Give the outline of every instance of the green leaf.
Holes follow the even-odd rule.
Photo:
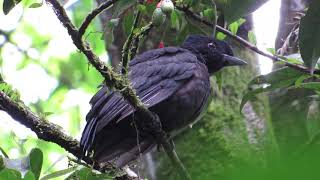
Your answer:
[[[238,30],[239,26],[237,22],[233,22],[233,23],[229,25],[229,30],[231,31],[233,35],[236,35]]]
[[[301,85],[303,82],[305,80],[312,77],[311,75],[306,74],[301,76],[296,80],[295,85],[296,88],[301,87]]]
[[[303,83],[299,85],[299,88],[301,88],[313,90],[320,91],[320,82],[310,82],[306,83]]]
[[[32,172],[33,171],[28,171],[25,175],[23,179],[24,180],[36,180],[36,178]]]
[[[240,18],[245,16],[253,12],[261,6],[266,2],[269,0],[216,0],[217,7],[221,7],[225,18],[228,23],[231,23],[239,19]]]
[[[224,34],[220,32],[218,32],[216,36],[216,39],[220,40],[224,40],[227,36]]]
[[[45,176],[40,179],[42,180],[47,180],[59,177],[67,174],[72,172],[76,170],[78,166],[74,166],[72,167],[58,171],[52,173]]]
[[[255,35],[253,31],[249,31],[248,34],[248,38],[249,42],[250,42],[255,45],[257,44],[256,36]]]
[[[255,78],[251,81],[249,82],[249,86],[256,85],[263,85],[267,84],[278,87],[281,87],[281,85],[286,84],[291,84],[295,82],[301,75],[303,75],[305,74],[301,72],[291,68],[285,67],[276,70],[266,75],[262,75]]]
[[[43,161],[43,154],[41,150],[37,148],[33,148],[35,149],[32,149],[29,155],[30,161],[30,166],[31,170],[36,178],[37,180],[39,177],[41,172]]]
[[[299,33],[299,44],[301,55],[305,65],[310,69],[310,73],[313,74],[313,72],[318,61],[320,56],[320,10],[319,12],[320,5],[320,1],[318,0],[313,0],[310,5],[308,10],[306,14],[301,20],[300,28]]]
[[[21,178],[21,173],[18,171],[12,169],[4,168],[6,169],[2,169],[0,172],[0,179],[3,180],[20,180]]]
[[[79,169],[81,170],[76,170],[76,171],[66,178],[66,180],[80,179],[97,180],[102,180],[100,179],[107,180],[111,180],[114,178],[107,174],[97,174],[92,171],[93,170],[85,167],[83,168]]]
[[[4,0],[3,3],[3,11],[6,16],[15,6],[21,2],[21,0]]]
[[[303,62],[296,58],[287,58],[287,62],[294,64],[303,64]]]
[[[34,3],[29,6],[29,8],[38,8],[42,6],[43,4],[43,2],[39,3]]]
[[[144,14],[146,14],[147,13],[147,9],[145,5],[139,4],[137,7],[138,11],[139,11]]]
[[[299,78],[303,75],[305,75],[301,72],[293,69],[292,68],[284,67],[270,73],[266,75],[262,75],[255,78],[249,82],[248,87],[249,91],[245,94],[243,98],[240,107],[240,111],[242,110],[247,101],[254,99],[256,95],[261,93],[271,91],[280,88],[287,88],[293,85],[294,85],[298,78]]]
[[[203,11],[203,16],[205,17],[210,21],[214,21],[216,17],[216,13],[214,9],[213,8],[209,8]]]
[[[272,89],[271,87],[263,88],[265,87],[262,87],[258,88],[254,90],[250,91],[244,95],[244,97],[242,99],[240,106],[240,113],[246,103],[251,100],[255,98],[257,94],[263,93],[264,92],[271,91]]]
[[[274,54],[275,56],[276,52],[275,48],[267,48],[266,50],[272,54],[273,56]],[[249,35],[248,34],[248,36],[249,36]]]
[[[242,18],[241,17],[238,21],[234,22],[229,25],[229,28],[233,35],[236,35],[239,28],[246,20]]]
[[[0,81],[0,91],[2,91],[3,92],[13,100],[15,101],[19,101],[20,99],[20,95],[18,91],[13,89],[12,89],[11,85],[5,83],[1,83]]]
[[[170,21],[171,19],[171,27],[177,29],[175,30],[180,30],[180,27],[179,14],[177,10],[174,10],[171,14]]]

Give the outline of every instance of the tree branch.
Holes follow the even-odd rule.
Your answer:
[[[216,29],[216,30],[226,35],[232,39],[236,41],[245,47],[257,53],[270,59],[275,62],[280,62],[284,63],[284,65],[308,74],[310,73],[310,69],[302,65],[295,64],[289,63],[291,62],[286,61],[287,59],[283,57],[281,57],[274,55],[269,54],[261,50],[257,47],[244,39],[236,35],[233,35],[232,32],[231,32],[224,28],[218,25],[217,24]],[[182,11],[188,16],[194,19],[195,20],[200,22],[208,26],[213,27],[213,23],[209,22],[204,19],[203,19],[197,14],[191,11],[190,9],[176,5],[176,8],[181,11]],[[316,70],[315,69],[314,74],[320,74],[320,70]]]
[[[29,128],[34,132],[35,132],[38,138],[46,141],[54,143],[65,149],[65,150],[74,155],[77,159],[81,159],[98,171],[106,173],[112,173],[117,174],[118,172],[122,172],[122,170],[116,168],[111,164],[106,163],[102,164],[98,164],[93,162],[89,157],[83,157],[82,154],[83,154],[78,141],[70,136],[64,133],[61,127],[55,124],[51,123],[43,118],[38,116],[34,113],[21,101],[14,101],[6,94],[2,91],[0,91],[0,109],[7,112],[13,119],[24,125]],[[131,180],[133,179],[126,174],[120,177],[124,180]],[[80,164],[82,162],[75,162]]]
[[[110,7],[119,0],[109,0],[103,3],[98,7],[88,14],[82,24],[79,29],[79,36],[82,37],[85,32],[85,31],[93,19],[102,12],[106,9]]]
[[[0,91],[0,104],[3,110],[7,112],[12,118],[34,131],[39,138],[49,142],[52,142],[58,144],[76,157],[80,157],[81,154],[80,149],[79,142],[71,137],[67,135],[62,132],[60,127],[45,120],[41,118],[35,114],[26,106],[21,102],[16,102],[12,100],[4,92]]]

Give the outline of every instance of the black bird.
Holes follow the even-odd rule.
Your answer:
[[[169,47],[151,50],[143,53],[132,60],[129,65],[129,78],[137,94],[142,101],[150,110],[158,115],[161,121],[163,130],[167,132],[171,138],[173,137],[191,124],[196,122],[201,114],[206,108],[210,101],[211,92],[209,76],[226,66],[246,65],[245,62],[233,56],[233,52],[227,43],[206,36],[198,35],[190,35],[180,47]],[[98,162],[113,162],[117,167],[121,167],[138,157],[140,153],[145,153],[156,145],[156,141],[150,136],[138,131],[133,120],[139,123],[139,117],[135,117],[135,111],[127,101],[123,99],[119,92],[113,91],[104,86],[93,96],[90,102],[92,108],[86,117],[87,123],[82,135],[80,144],[85,153],[93,151],[93,159]]]

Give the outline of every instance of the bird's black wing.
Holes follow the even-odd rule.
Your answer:
[[[131,61],[129,65],[129,78],[133,88],[135,89],[138,96],[147,107],[151,107],[165,100],[173,94],[185,83],[193,76],[196,65],[198,62],[197,57],[187,50],[181,48],[171,47],[148,51],[138,56]],[[92,107],[86,118],[87,120],[87,124],[83,132],[81,140],[81,144],[85,151],[89,151],[94,139],[95,135],[99,133],[102,129],[112,123],[120,121],[134,112],[134,110],[130,104],[117,92],[109,90],[105,85],[94,96],[89,103],[93,106]]]

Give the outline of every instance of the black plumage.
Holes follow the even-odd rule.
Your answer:
[[[234,57],[231,49],[225,42],[199,35],[192,35],[187,38],[181,47],[169,47],[151,50],[141,54],[132,60],[129,65],[129,78],[132,85],[140,99],[150,110],[158,115],[161,121],[163,130],[169,133],[171,138],[197,120],[202,112],[206,109],[210,98],[210,75],[219,70],[225,66],[242,65],[246,62]],[[137,158],[140,153],[145,153],[157,144],[151,136],[138,130],[134,122],[139,122],[139,117],[135,115],[133,107],[117,92],[110,90],[107,86],[103,86],[93,97],[90,102],[92,107],[86,118],[87,123],[82,135],[81,142],[81,146],[85,152],[89,152],[93,151],[93,157],[96,162],[104,162],[109,161],[120,167]]]

